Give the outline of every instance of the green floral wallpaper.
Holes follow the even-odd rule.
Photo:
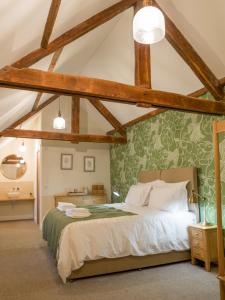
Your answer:
[[[189,113],[174,111],[168,111],[159,115],[137,124],[127,129],[128,143],[124,145],[113,145],[110,150],[111,158],[111,179],[112,191],[119,191],[121,197],[117,198],[112,194],[112,202],[124,201],[130,185],[137,183],[137,176],[140,171],[146,169],[159,169],[177,167],[197,166],[198,170],[199,192],[207,198],[207,211],[206,215],[209,222],[214,223],[215,219],[215,191],[213,146],[212,121],[222,119],[221,117],[199,114]],[[221,155],[221,168],[222,188],[225,192],[225,157],[225,137],[222,136],[220,143]],[[201,207],[201,215],[203,215],[203,211]]]

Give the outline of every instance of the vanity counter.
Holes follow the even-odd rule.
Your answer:
[[[10,202],[25,201],[34,201],[34,197],[32,196],[22,196],[15,198],[10,198],[6,196],[7,197],[0,197],[0,202]]]
[[[30,181],[12,181],[8,182],[0,182],[0,221],[19,220],[23,220],[34,219],[35,198],[34,195],[34,183]],[[16,192],[17,194],[12,195]]]
[[[22,195],[16,198],[9,198],[6,194],[6,196],[2,195],[1,197],[0,195],[0,221],[24,220],[29,220],[34,219],[34,206],[35,200],[33,196],[26,195],[24,196]]]

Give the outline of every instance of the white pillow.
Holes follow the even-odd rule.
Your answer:
[[[188,211],[188,198],[186,186],[188,182],[189,181],[184,181],[186,182],[174,183],[166,183],[160,186],[156,187],[153,188],[150,194],[149,204],[148,206],[153,209],[168,211],[169,212]]]
[[[169,183],[161,180],[160,179],[157,185],[157,187],[161,186],[168,187],[178,187],[176,188],[182,187],[186,188],[188,184],[190,181],[185,181],[173,183]]]
[[[144,183],[138,182],[138,185],[151,185],[152,189],[154,187],[162,186],[160,185],[166,184],[166,182],[162,180],[157,179],[157,180],[152,181]]]
[[[149,184],[139,184],[135,185],[132,185],[129,190],[125,200],[125,203],[129,205],[136,206],[143,206],[148,204],[149,196],[150,190],[151,192],[152,186]]]
[[[147,206],[149,203],[149,199],[151,191],[154,187],[157,187],[162,185],[166,183],[165,181],[157,179],[157,180],[152,181],[144,183],[140,182],[136,183],[139,185],[143,185],[142,186],[147,188],[147,186],[150,188],[147,198],[145,201],[145,204],[143,204]]]

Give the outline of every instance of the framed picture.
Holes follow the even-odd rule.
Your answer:
[[[84,172],[95,172],[95,157],[93,156],[84,156]]]
[[[62,153],[61,156],[61,169],[64,170],[72,170],[73,168],[73,154],[66,154]]]

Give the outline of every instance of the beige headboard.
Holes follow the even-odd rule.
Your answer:
[[[184,181],[189,181],[188,185],[187,186],[188,196],[190,196],[193,189],[196,192],[198,192],[197,177],[197,168],[195,167],[188,167],[186,168],[175,168],[160,170],[147,170],[141,171],[138,177],[138,182],[142,182],[144,183],[156,180],[156,179],[160,179],[165,181],[169,183],[172,183]],[[194,212],[197,216],[198,220],[199,218],[199,214],[198,205],[194,204],[190,204],[192,205],[189,205],[190,210]]]

